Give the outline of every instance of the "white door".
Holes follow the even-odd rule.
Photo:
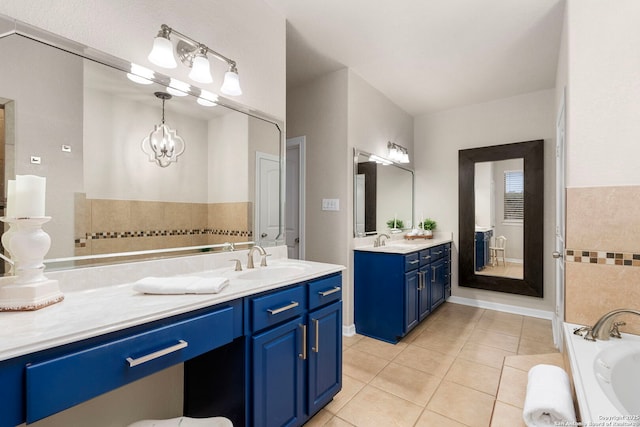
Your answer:
[[[285,234],[285,238],[288,251],[288,257],[294,259],[304,259],[304,203],[305,197],[304,193],[305,189],[304,183],[305,149],[305,136],[287,139],[286,172]]]
[[[556,299],[553,323],[553,328],[554,342],[557,348],[562,352],[563,344],[562,324],[564,320],[565,294],[565,211],[566,207],[565,182],[565,98],[563,93],[557,123],[556,146],[556,205],[555,209],[556,213],[555,240],[555,249],[553,255],[555,259],[555,271]]]
[[[260,152],[256,152],[256,193],[255,216],[256,220],[254,241],[261,246],[274,246],[279,235],[280,229],[280,159],[278,156]]]

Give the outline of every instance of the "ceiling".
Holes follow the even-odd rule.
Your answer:
[[[270,0],[264,0],[287,19],[287,86],[288,90],[329,72],[347,67],[384,94],[402,109],[414,116],[555,87],[556,70],[564,12],[564,0]]]

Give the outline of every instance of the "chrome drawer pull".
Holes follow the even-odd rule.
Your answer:
[[[319,350],[319,320],[317,319],[312,319],[313,324],[314,322],[315,330],[315,347],[312,348],[312,352],[313,351],[318,354]]]
[[[427,260],[431,258],[431,256],[423,256],[422,258],[425,260]]]
[[[183,340],[179,340],[178,344],[169,347],[135,359],[128,357],[126,359],[130,367],[134,367],[141,364],[145,363],[163,356],[177,351],[184,348],[188,347],[188,342]]]
[[[289,305],[276,309],[267,309],[267,310],[271,315],[275,315],[288,310],[296,307],[299,306],[299,302],[293,301]]]
[[[327,296],[340,291],[341,289],[342,288],[337,286],[332,289],[327,291],[322,291],[318,292],[319,295],[323,297]]]
[[[306,346],[307,334],[307,326],[304,324],[299,324],[299,327],[302,328],[303,339],[302,340],[302,353],[299,353],[298,357],[302,359],[302,360],[306,360],[307,358]]]
[[[419,260],[415,260],[413,261],[409,261],[409,264],[414,264],[419,263]]]

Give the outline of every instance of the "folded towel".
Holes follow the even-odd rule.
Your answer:
[[[211,277],[205,278],[186,276],[180,277],[150,277],[144,278],[134,283],[133,289],[141,293],[154,294],[204,294],[217,293],[223,290],[229,283],[228,279],[221,277]]]
[[[203,427],[233,427],[233,425],[229,419],[222,417],[196,418],[183,417],[176,418],[163,420],[141,420],[129,425],[128,427]]]
[[[529,370],[527,387],[523,413],[523,418],[526,425],[530,427],[558,426],[563,422],[576,423],[576,418],[568,375],[563,369],[557,366],[541,364],[533,367]]]

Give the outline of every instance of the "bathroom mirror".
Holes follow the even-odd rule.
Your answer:
[[[543,298],[543,255],[544,149],[543,140],[522,142],[470,149],[459,151],[459,286],[511,293]],[[496,237],[506,236],[506,244],[501,252]],[[513,270],[494,268],[504,264],[513,266]]]
[[[399,220],[406,230],[413,227],[414,176],[413,171],[387,160],[363,151],[354,149],[354,237],[360,237],[390,231],[386,221],[397,219],[399,228]]]
[[[43,227],[53,241],[47,257],[61,262],[47,264],[48,269],[192,253],[208,250],[221,250],[222,244],[255,242],[267,246],[283,244],[283,126],[279,121],[221,98],[216,105],[201,105],[201,90],[191,85],[164,102],[165,123],[185,140],[185,153],[167,167],[160,167],[142,151],[141,142],[162,121],[163,103],[153,93],[168,92],[169,78],[157,73],[145,84],[135,83],[126,76],[132,64],[14,21],[14,30],[0,39],[0,56],[12,59],[0,63],[0,103],[4,108],[4,170],[2,194],[6,198],[5,183],[16,175],[33,174],[47,178],[46,215],[53,218]]]

